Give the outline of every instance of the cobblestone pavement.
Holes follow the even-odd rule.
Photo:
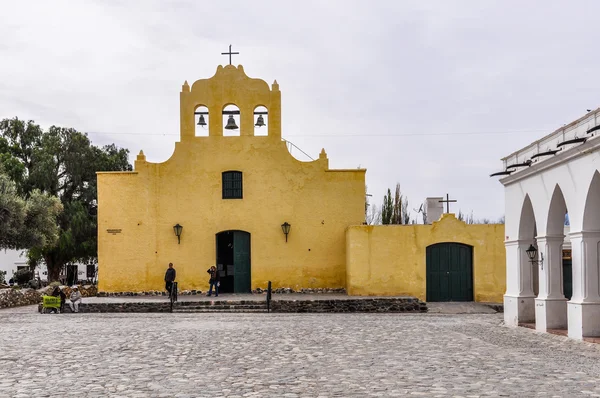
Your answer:
[[[102,397],[337,397],[368,396],[391,397],[416,395],[432,397],[460,396],[569,397],[600,396],[600,346],[574,341],[560,336],[540,334],[524,328],[512,329],[501,326],[501,315],[367,314],[85,314],[43,315],[35,313],[34,307],[0,311],[0,396],[21,397]]]

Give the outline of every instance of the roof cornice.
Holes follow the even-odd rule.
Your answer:
[[[594,152],[600,150],[600,139],[591,139],[582,144],[565,150],[542,162],[536,163],[526,169],[520,170],[511,175],[501,179],[499,181],[505,186],[509,185],[527,178],[531,176],[555,167]]]

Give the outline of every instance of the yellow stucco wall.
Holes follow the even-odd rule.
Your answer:
[[[347,257],[347,292],[352,295],[392,296],[399,295],[414,296],[426,301],[426,248],[433,244],[447,242],[462,243],[473,247],[473,292],[475,301],[501,303],[506,287],[506,278],[504,236],[504,224],[468,225],[456,219],[453,214],[444,214],[441,220],[430,225],[352,226],[346,230]]]
[[[228,230],[241,230],[251,233],[251,288],[264,287],[270,279],[275,287],[309,288],[346,286],[346,227],[364,221],[365,170],[330,170],[325,150],[314,162],[301,162],[292,157],[281,139],[280,98],[279,86],[275,82],[271,88],[263,80],[247,78],[241,66],[219,67],[214,77],[183,85],[181,95],[181,141],[176,143],[172,157],[163,163],[148,163],[143,154],[139,155],[133,172],[98,173],[98,238],[99,290],[107,292],[164,290],[163,276],[168,263],[173,262],[177,272],[180,289],[206,289],[208,285],[206,270],[216,262],[216,233]],[[230,170],[243,171],[243,199],[222,200],[221,173]],[[221,111],[228,104],[236,104],[241,111],[240,136],[223,136]],[[209,118],[209,137],[194,136],[194,110],[201,105],[207,106],[212,114],[217,113],[218,117]],[[268,136],[254,136],[251,127],[253,119],[252,111],[258,105],[267,107],[269,114]],[[180,245],[172,229],[176,222],[184,226]],[[292,225],[287,244],[281,229],[281,224],[286,221]]]

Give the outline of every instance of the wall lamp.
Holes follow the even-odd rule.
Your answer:
[[[177,223],[174,227],[173,225],[174,232],[178,239],[178,244],[180,244],[180,238],[182,231],[183,227],[179,224]]]
[[[543,253],[540,253],[540,260],[536,260],[538,252],[536,247],[535,247],[531,244],[527,250],[526,251],[527,255],[529,258],[531,263],[533,264],[537,263],[540,264],[541,269],[543,270],[543,262],[544,258]]]
[[[281,226],[282,230],[285,235],[286,239],[286,243],[287,241],[288,235],[290,231],[291,226],[288,222],[284,222]]]

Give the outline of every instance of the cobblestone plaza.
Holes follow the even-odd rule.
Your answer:
[[[116,397],[277,397],[423,396],[434,397],[524,396],[569,397],[600,396],[600,346],[525,329],[503,327],[501,315],[373,314],[92,314],[39,315],[32,306],[0,311],[0,397],[59,397],[63,396]]]

